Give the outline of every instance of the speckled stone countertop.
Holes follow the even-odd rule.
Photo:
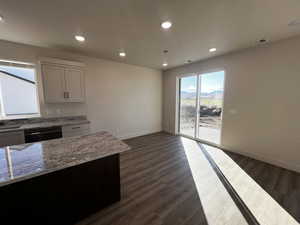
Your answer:
[[[77,125],[81,124],[90,123],[90,121],[86,120],[77,120],[71,121],[73,120],[67,121],[69,120],[62,120],[64,121],[48,122],[42,122],[38,123],[26,124],[23,125],[19,128],[16,129],[28,129],[40,127],[45,127],[60,126],[73,125]]]
[[[77,165],[105,157],[111,155],[120,153],[129,150],[129,146],[124,143],[107,132],[103,131],[98,133],[81,136],[67,138],[57,139],[46,141],[0,148],[0,187],[6,185],[23,180],[49,173],[69,167]]]
[[[0,129],[0,133],[6,132],[19,131],[27,129],[37,128],[50,127],[57,126],[76,125],[89,123],[91,122],[87,120],[85,116],[77,116],[75,117],[71,117],[51,118],[39,118],[23,120],[17,120],[5,121],[6,124]],[[8,126],[14,126],[14,125],[19,127],[7,128],[9,129],[2,129]]]

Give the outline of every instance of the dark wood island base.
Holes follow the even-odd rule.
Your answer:
[[[0,188],[0,210],[1,224],[5,225],[16,224],[60,225],[66,225],[73,224],[87,216],[107,206],[120,200],[121,196],[120,185],[120,177],[119,154],[116,154],[70,167],[32,178],[7,185]]]

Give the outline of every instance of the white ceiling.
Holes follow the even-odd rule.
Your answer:
[[[300,19],[300,0],[152,0],[52,0],[48,1],[38,0],[0,0],[0,14],[5,18],[5,23],[0,23],[0,39],[44,47],[53,47],[92,56],[100,57],[137,65],[160,69],[164,60],[169,63],[169,68],[184,64],[189,59],[195,61],[255,45],[258,39],[265,38],[275,41],[300,34],[300,26],[287,26],[293,19]],[[173,26],[170,31],[165,31],[160,28],[160,23],[165,20],[173,21]],[[74,34],[83,34],[86,38],[86,43],[80,44],[74,38]],[[118,51],[123,49],[127,54],[127,58],[121,59],[118,55]],[[209,53],[210,46],[219,49],[214,53]],[[165,60],[162,52],[165,48],[169,51]]]

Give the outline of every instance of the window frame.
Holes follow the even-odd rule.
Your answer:
[[[0,66],[8,66],[26,68],[31,68],[34,70],[35,86],[35,93],[37,105],[37,113],[31,113],[25,114],[27,113],[21,114],[7,115],[5,111],[5,108],[3,103],[2,88],[0,84],[0,120],[20,119],[34,118],[38,118],[41,117],[40,101],[39,94],[39,89],[38,72],[38,68],[36,64],[34,63],[16,61],[10,60],[0,59]]]
[[[218,72],[220,71],[224,72],[223,96],[222,108],[224,111],[224,107],[226,99],[227,81],[228,83],[227,77],[227,73],[225,67],[220,67],[211,69],[203,70],[198,70],[198,72],[194,72],[184,73],[176,76],[176,85],[175,92],[176,90],[175,97],[176,95],[175,104],[175,129],[174,134],[182,136],[187,137],[194,140],[199,141],[206,144],[218,147],[222,147],[223,145],[223,127],[224,129],[223,119],[224,113],[221,114],[221,120],[222,120],[220,132],[220,143],[218,144],[198,138],[196,132],[198,131],[195,131],[195,136],[190,136],[180,133],[180,93],[180,86],[181,78],[193,76],[197,75],[197,78],[203,74],[210,73]],[[196,101],[197,106],[195,107],[197,107],[196,111],[198,111],[199,106],[199,97],[198,95],[201,93],[197,93],[197,102]],[[197,89],[198,91],[199,83],[199,79],[197,82]],[[195,126],[198,126],[197,122],[198,118],[196,120]]]

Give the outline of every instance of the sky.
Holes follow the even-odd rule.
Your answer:
[[[0,70],[7,72],[19,77],[35,82],[35,76],[34,69],[30,68],[14,67],[10,66],[0,65]]]
[[[201,74],[201,92],[209,93],[218,90],[223,90],[224,82],[224,71],[220,71],[218,72],[217,72]],[[196,84],[197,80],[196,76],[192,76],[188,77],[184,77],[182,80],[181,78],[181,90],[187,92],[196,92]]]

